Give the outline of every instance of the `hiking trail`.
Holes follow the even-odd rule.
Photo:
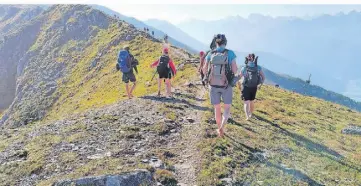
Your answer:
[[[195,185],[197,180],[196,181],[197,175],[197,169],[199,168],[201,159],[199,151],[197,147],[200,141],[203,129],[201,124],[204,112],[207,109],[201,106],[204,104],[205,99],[204,98],[206,93],[206,89],[200,86],[193,85],[196,90],[192,90],[196,93],[191,96],[187,95],[182,96],[187,96],[195,101],[195,105],[201,109],[188,109],[184,110],[185,114],[190,117],[187,119],[193,123],[189,124],[184,124],[182,128],[181,154],[179,160],[177,164],[175,164],[175,168],[176,177],[180,185],[184,186],[189,185]]]

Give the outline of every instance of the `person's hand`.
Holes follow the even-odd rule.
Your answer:
[[[262,84],[259,84],[257,87],[257,89],[261,89]]]

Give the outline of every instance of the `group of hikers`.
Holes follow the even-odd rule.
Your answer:
[[[149,33],[150,30],[148,30],[150,29],[145,27],[143,28],[144,32]],[[155,33],[154,31],[151,31],[152,36],[154,37]]]
[[[225,126],[230,116],[230,111],[233,98],[233,88],[237,86],[241,91],[241,98],[244,102],[244,111],[247,121],[253,117],[254,107],[254,101],[256,97],[257,90],[261,87],[265,80],[265,76],[261,67],[257,64],[258,58],[253,53],[246,56],[245,59],[245,63],[239,72],[238,70],[235,53],[231,50],[226,48],[227,40],[224,34],[218,34],[214,36],[209,50],[206,52],[202,51],[199,53],[200,63],[198,69],[203,85],[208,85],[210,101],[214,108],[215,118],[218,127],[217,132],[219,137],[223,137],[225,132]],[[165,40],[162,51],[162,55],[149,66],[156,69],[156,73],[158,73],[158,96],[161,96],[161,86],[162,82],[165,82],[166,92],[167,97],[172,98],[171,87],[171,80],[176,74],[176,69],[174,63],[169,55],[169,46],[166,37]],[[139,63],[138,62],[129,51],[129,47],[124,47],[124,49],[119,52],[117,65],[117,69],[124,73],[122,79],[126,86],[126,90],[129,100],[133,97],[133,92],[136,85],[136,80],[133,69],[137,72],[136,67]],[[133,87],[129,88],[129,81],[133,83]],[[222,112],[221,102],[223,102],[223,115]]]

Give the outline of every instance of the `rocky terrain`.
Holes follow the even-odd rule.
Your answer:
[[[124,185],[144,180],[159,185],[280,185],[361,185],[361,147],[360,138],[361,114],[344,106],[266,85],[261,88],[257,94],[255,117],[249,121],[244,120],[242,99],[240,99],[239,90],[235,87],[232,108],[232,115],[226,127],[226,137],[217,138],[213,110],[208,98],[207,89],[198,80],[195,65],[182,63],[193,56],[183,49],[172,47],[170,51],[178,69],[177,76],[172,80],[174,99],[155,96],[157,82],[151,80],[155,69],[150,69],[149,64],[159,56],[162,46],[160,42],[125,22],[117,20],[85,5],[56,5],[45,11],[12,34],[4,45],[0,45],[0,65],[7,64],[6,68],[15,82],[16,92],[14,101],[4,113],[0,113],[2,117],[0,131],[0,185],[69,185],[73,184]],[[137,86],[134,99],[126,99],[120,73],[115,70],[114,63],[118,51],[125,45],[129,45],[133,54],[140,62]]]
[[[22,26],[22,25],[28,21],[29,21],[43,12],[43,9],[37,6],[29,5],[0,5],[0,38],[4,40],[6,40],[6,34],[10,33],[10,32],[15,30]]]
[[[17,61],[21,56],[24,52],[21,46],[19,46],[17,53],[16,52],[14,56],[12,53],[14,49],[17,45],[23,45],[19,43],[20,38],[16,38],[16,43],[8,40],[14,40],[14,35],[11,33],[16,31],[30,20],[38,15],[43,11],[40,7],[23,5],[19,6],[15,5],[0,5],[0,44],[1,48],[0,53],[1,58],[0,61],[0,98],[1,96],[0,105],[0,110],[8,107],[11,103],[14,98],[16,85],[16,79],[15,81],[16,73],[16,63],[9,62],[9,58],[11,58],[11,61]],[[27,42],[27,39],[21,37],[22,41]]]
[[[160,182],[182,182],[187,184],[196,183],[196,166],[200,159],[197,153],[197,144],[200,137],[202,112],[209,109],[200,105],[203,97],[196,97],[198,88],[185,88],[185,91],[175,90],[176,99],[159,98],[155,96],[146,96],[135,99],[123,101],[117,104],[70,117],[56,122],[32,126],[30,130],[15,130],[9,133],[2,131],[2,136],[7,137],[23,136],[29,142],[19,141],[13,143],[0,153],[1,170],[12,177],[0,180],[4,183],[19,185],[49,184],[59,179],[101,174],[105,171],[115,173],[122,171],[130,171],[137,168],[153,168],[157,175]],[[20,169],[19,173],[13,174],[16,169]]]
[[[88,6],[80,5],[60,5],[52,7],[11,36],[7,41],[0,46],[0,55],[4,57],[0,59],[1,68],[6,68],[5,88],[12,87],[6,90],[16,90],[14,100],[2,118],[0,124],[15,126],[25,125],[34,121],[44,118],[54,104],[62,105],[65,110],[64,99],[77,97],[77,91],[83,93],[88,89],[93,96],[97,94],[93,87],[86,87],[91,82],[100,78],[105,81],[113,80],[114,84],[119,80],[121,74],[114,71],[114,61],[119,49],[126,44],[134,47],[133,51],[141,61],[148,57],[155,59],[158,54],[151,54],[155,47],[161,47],[148,35],[139,31],[127,23],[114,19]],[[99,91],[115,87],[101,84],[98,87]],[[11,100],[11,96],[7,93],[6,100]],[[142,50],[148,50],[147,53],[141,53]],[[145,47],[136,46],[140,44]]]

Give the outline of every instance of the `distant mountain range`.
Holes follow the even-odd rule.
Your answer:
[[[257,52],[264,51],[273,56],[277,56],[293,65],[290,68],[281,63],[272,60],[272,64],[265,60],[269,57],[265,57],[263,63],[274,67],[269,69],[271,69],[278,73],[289,74],[296,77],[305,78],[311,73],[313,83],[334,91],[344,94],[358,100],[361,100],[361,75],[358,70],[361,69],[360,57],[361,39],[358,35],[361,31],[361,13],[353,11],[347,14],[327,15],[312,18],[304,19],[293,17],[282,17],[274,18],[257,14],[250,15],[247,19],[237,16],[214,21],[190,20],[176,25],[181,29],[193,37],[205,43],[210,43],[212,36],[216,33],[225,33],[228,40],[228,47],[237,51],[250,52]]]
[[[207,46],[203,43],[192,37],[174,25],[166,21],[155,19],[151,19],[144,22],[146,23],[146,24],[158,29],[162,30],[163,32],[167,33],[172,37],[180,41],[185,44],[190,46],[200,51],[200,50],[204,50],[209,46]]]
[[[123,20],[133,25],[140,30],[142,30],[145,28],[149,28],[149,32],[150,34],[153,30],[156,38],[160,39],[164,39],[163,38],[166,33],[169,37],[169,39],[168,39],[171,44],[178,47],[186,49],[191,52],[195,53],[198,51],[191,45],[189,45],[174,38],[177,38],[168,33],[161,30],[161,29],[154,27],[136,19],[136,18],[126,16],[119,13],[104,6],[98,5],[90,5],[94,8],[100,10],[109,15],[112,16],[116,15],[117,16],[122,20]]]

